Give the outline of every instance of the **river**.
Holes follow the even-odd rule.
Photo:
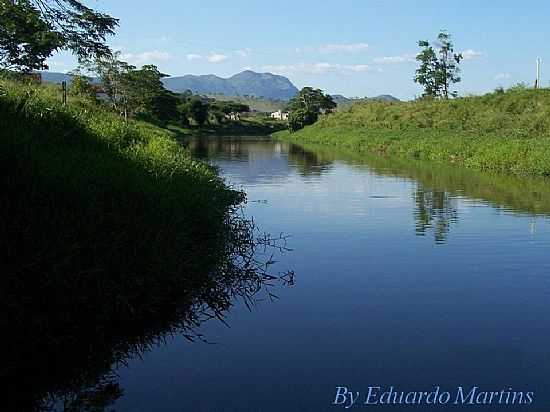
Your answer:
[[[117,369],[124,394],[116,404],[116,411],[263,412],[344,410],[345,404],[334,405],[338,387],[361,393],[352,410],[386,411],[403,410],[474,410],[547,411],[550,404],[550,187],[546,181],[487,175],[450,167],[365,156],[315,147],[304,148],[266,138],[203,138],[188,142],[195,156],[219,166],[227,180],[248,193],[246,212],[264,232],[287,236],[287,250],[275,250],[270,272],[295,271],[294,284],[274,288],[275,297],[259,302],[251,309],[237,301],[224,323],[214,320],[202,324],[200,332],[208,342],[189,342],[178,334]],[[425,406],[364,405],[369,386],[398,391],[448,391],[453,399],[446,405]],[[533,393],[533,404],[452,405],[459,387],[466,390]]]

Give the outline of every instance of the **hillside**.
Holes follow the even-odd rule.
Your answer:
[[[229,96],[222,94],[212,94],[207,96],[219,101],[232,101],[248,105],[251,109],[258,112],[269,113],[284,109],[287,104],[285,101],[277,100],[264,99],[251,96]]]
[[[368,101],[391,102],[398,102],[401,100],[390,95],[381,95],[374,97],[368,98],[370,97],[358,98],[348,98],[342,95],[336,94],[338,95],[331,95],[331,96],[337,105],[339,110],[347,109],[352,105],[356,103],[364,102]]]
[[[186,90],[190,90],[198,94],[212,95],[221,94],[228,96],[255,96],[253,97],[275,100],[288,100],[294,96],[299,90],[285,77],[268,73],[258,73],[248,70],[226,79],[213,75],[188,75],[180,77],[170,77],[163,80],[166,88],[175,92],[182,92]]]
[[[441,162],[447,162],[475,169],[524,175],[537,175],[550,176],[550,89],[532,90],[517,87],[506,91],[499,91],[482,96],[462,98],[448,101],[428,100],[392,103],[369,101],[353,105],[349,110],[321,117],[317,123],[291,135],[284,131],[276,136],[294,141],[346,147],[359,151],[371,152]]]

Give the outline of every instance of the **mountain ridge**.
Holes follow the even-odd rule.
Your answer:
[[[190,90],[194,93],[201,94],[222,94],[228,96],[242,96],[246,95],[275,100],[289,100],[297,94],[298,90],[294,84],[286,77],[269,73],[258,73],[250,70],[246,70],[232,76],[225,78],[211,74],[205,75],[191,75],[168,77],[163,80],[165,87],[170,90],[176,92],[182,92],[186,90]]]

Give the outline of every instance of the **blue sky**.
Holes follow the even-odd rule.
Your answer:
[[[370,0],[306,1],[301,0],[253,1],[238,0],[190,2],[171,0],[153,2],[122,0],[95,0],[87,3],[121,20],[116,36],[109,38],[109,44],[122,52],[124,59],[136,65],[155,64],[164,72],[173,75],[196,74],[214,74],[226,77],[245,69],[286,75],[299,87],[308,85],[348,96],[372,96],[382,94],[391,94],[408,100],[422,91],[413,81],[418,39],[435,39],[440,29],[447,29],[453,36],[456,51],[463,51],[466,58],[462,65],[463,82],[457,88],[461,94],[477,94],[489,91],[500,85],[506,87],[521,81],[530,83],[534,82],[536,57],[542,58],[542,84],[548,85],[550,78],[550,2],[536,1],[478,1],[465,0],[443,3],[439,1]],[[50,70],[64,72],[74,68],[76,62],[66,53],[61,53],[50,58]]]

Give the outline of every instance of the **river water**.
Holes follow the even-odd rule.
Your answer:
[[[271,272],[295,271],[295,284],[275,288],[276,299],[258,302],[252,311],[238,301],[227,316],[227,325],[215,320],[205,323],[199,332],[211,343],[190,342],[178,335],[117,370],[124,395],[116,404],[116,411],[243,411],[345,411],[344,396],[336,397],[338,386],[360,394],[352,410],[386,411],[403,410],[469,410],[550,411],[550,186],[547,181],[494,176],[430,164],[365,156],[318,147],[301,147],[264,138],[204,138],[188,142],[195,156],[219,166],[227,180],[248,193],[247,212],[264,232],[288,235],[287,246],[293,250],[275,251]],[[425,392],[450,392],[451,400],[444,405],[364,405],[370,386],[372,391]],[[461,387],[466,396],[474,386],[477,392],[497,392],[490,406],[481,396],[482,405],[453,404]],[[529,405],[518,405],[521,392],[525,402],[530,391],[534,401]]]

